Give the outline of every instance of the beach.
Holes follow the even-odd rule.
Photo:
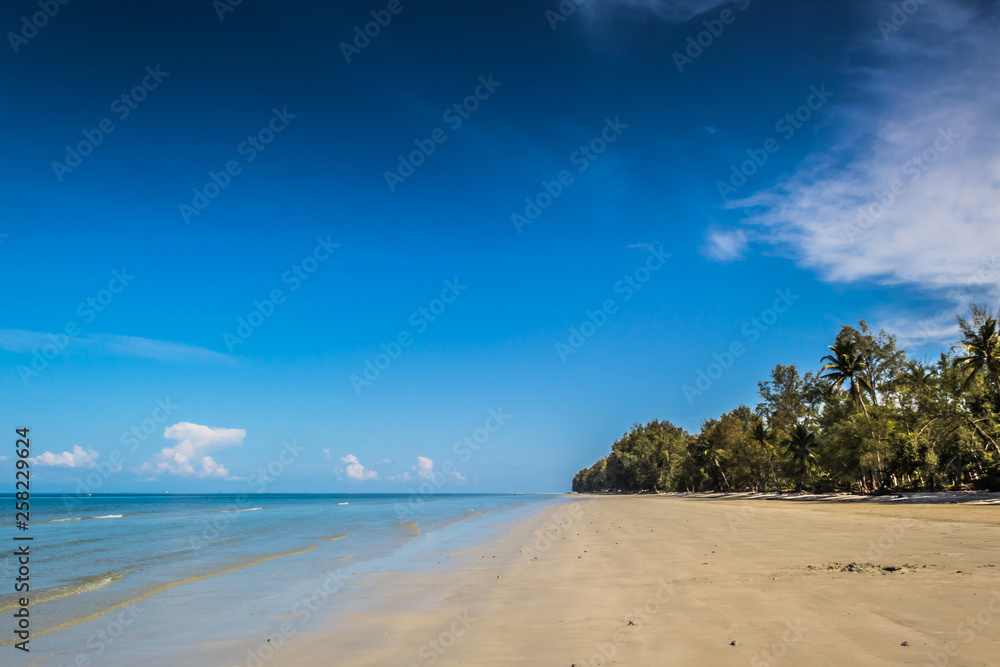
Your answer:
[[[859,502],[847,499],[765,500],[743,497],[663,495],[659,496],[567,496],[565,502],[547,505],[515,524],[497,523],[487,541],[471,547],[437,549],[437,563],[414,571],[383,573],[367,591],[367,609],[339,617],[336,625],[294,639],[271,651],[262,664],[287,665],[654,665],[1000,665],[1000,514],[994,497],[984,502]]]

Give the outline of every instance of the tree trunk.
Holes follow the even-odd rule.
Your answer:
[[[990,370],[991,373],[998,391],[998,396],[1000,396],[1000,375],[998,375],[997,369],[991,367]]]
[[[719,463],[717,458],[715,458],[714,461],[728,489],[733,490],[721,467]]]
[[[881,478],[882,466],[879,445],[879,441],[874,432],[870,417],[863,400],[859,400],[867,423],[869,427],[870,433],[873,439],[873,445],[875,450],[878,470],[879,474],[879,478]],[[876,481],[873,472],[873,491],[877,490],[879,486],[879,482]]]
[[[765,448],[772,477],[772,481],[774,482],[775,489],[780,495],[781,491],[781,488],[777,480],[774,469],[773,464],[771,453],[769,448],[765,444]]]
[[[976,421],[974,421],[964,414],[960,413],[963,418],[970,424],[985,438],[994,446],[998,453],[1000,453],[1000,445],[992,438],[981,429]]]

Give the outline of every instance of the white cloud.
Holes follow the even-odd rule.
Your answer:
[[[432,459],[418,455],[418,462],[416,467],[414,468],[417,472],[418,477],[425,480],[434,481],[435,477],[434,476],[433,463]]]
[[[355,455],[349,454],[339,460],[347,464],[346,471],[348,478],[362,481],[364,480],[377,479],[378,475],[377,471],[366,470]]]
[[[404,472],[403,474],[390,476],[386,479],[394,481],[405,481],[413,479],[409,472]]]
[[[855,58],[865,64],[865,84],[834,94],[842,135],[827,152],[818,152],[806,160],[797,173],[775,187],[729,206],[755,209],[748,221],[762,231],[759,239],[784,247],[804,266],[812,268],[828,281],[909,285],[952,300],[1000,296],[1000,280],[993,264],[1000,241],[1000,137],[1000,86],[996,86],[996,62],[1000,47],[1000,31],[967,3],[952,0],[924,4],[906,23],[883,40],[875,21],[892,15],[890,2],[876,4],[869,31],[872,52]]]
[[[710,230],[707,234],[706,244],[702,249],[703,254],[713,261],[726,262],[742,259],[747,249],[747,238],[745,232],[741,230]]]
[[[443,473],[434,470],[434,465],[433,460],[427,457],[418,456],[418,460],[417,465],[413,468],[417,473],[418,478],[424,480],[438,483],[449,477],[457,481],[466,481],[466,478],[457,471],[451,472],[447,476]],[[449,463],[445,463],[445,470],[449,467]]]
[[[329,448],[325,448],[321,451],[325,456],[327,461],[331,460],[332,456],[331,450]]]
[[[388,465],[392,463],[391,459],[386,458],[375,462],[375,465]]]
[[[148,358],[164,361],[209,361],[232,365],[238,362],[231,356],[203,348],[181,343],[128,336],[101,334],[87,334],[71,337],[63,333],[52,333],[36,332],[14,329],[0,329],[0,348],[9,352],[31,354],[38,350],[44,350],[47,346],[61,352],[69,353],[86,351],[91,353],[115,356]]]
[[[59,454],[53,454],[47,450],[37,457],[31,459],[31,463],[40,465],[59,466],[63,466],[75,468],[89,468],[94,466],[94,462],[100,454],[96,451],[91,449],[85,450],[78,445],[74,445],[72,452],[65,451]]]
[[[889,314],[881,321],[879,327],[897,336],[897,344],[901,347],[909,349],[931,344],[941,347],[945,347],[953,343],[960,338],[960,332],[955,315],[954,309],[948,308],[938,312],[936,316],[921,317],[908,314],[899,315]]]
[[[180,422],[165,429],[163,437],[179,441],[175,446],[163,448],[152,460],[143,464],[137,470],[158,475],[165,474],[196,476],[202,478],[217,478],[232,479],[227,468],[215,461],[213,457],[204,453],[215,448],[240,446],[246,436],[246,431],[241,429],[210,427],[187,422]]]

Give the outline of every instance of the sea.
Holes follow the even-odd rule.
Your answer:
[[[225,657],[225,665],[256,667],[254,654],[245,650],[278,633],[285,622],[291,634],[306,632],[365,601],[355,592],[375,573],[433,566],[442,550],[474,545],[502,525],[519,520],[557,500],[551,495],[241,494],[32,495],[29,528],[21,531],[15,523],[13,495],[0,495],[0,664],[5,665],[111,665],[200,664],[199,651]],[[29,599],[30,654],[17,650],[17,623],[21,596]],[[28,592],[14,592],[21,565],[15,550],[28,544]]]

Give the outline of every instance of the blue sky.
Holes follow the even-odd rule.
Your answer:
[[[861,319],[898,334],[916,355],[934,356],[954,341],[954,317],[973,299],[997,301],[995,250],[1000,244],[1000,95],[995,84],[1000,24],[997,2],[852,2],[587,0],[570,13],[551,0],[485,5],[454,2],[183,2],[151,6],[120,2],[48,4],[17,0],[0,13],[6,38],[0,116],[4,152],[0,252],[6,306],[0,312],[0,424],[32,427],[35,491],[254,491],[366,492],[560,491],[633,423],[660,417],[696,432],[702,420],[756,399],[756,385],[777,362],[813,371],[841,326]]]

